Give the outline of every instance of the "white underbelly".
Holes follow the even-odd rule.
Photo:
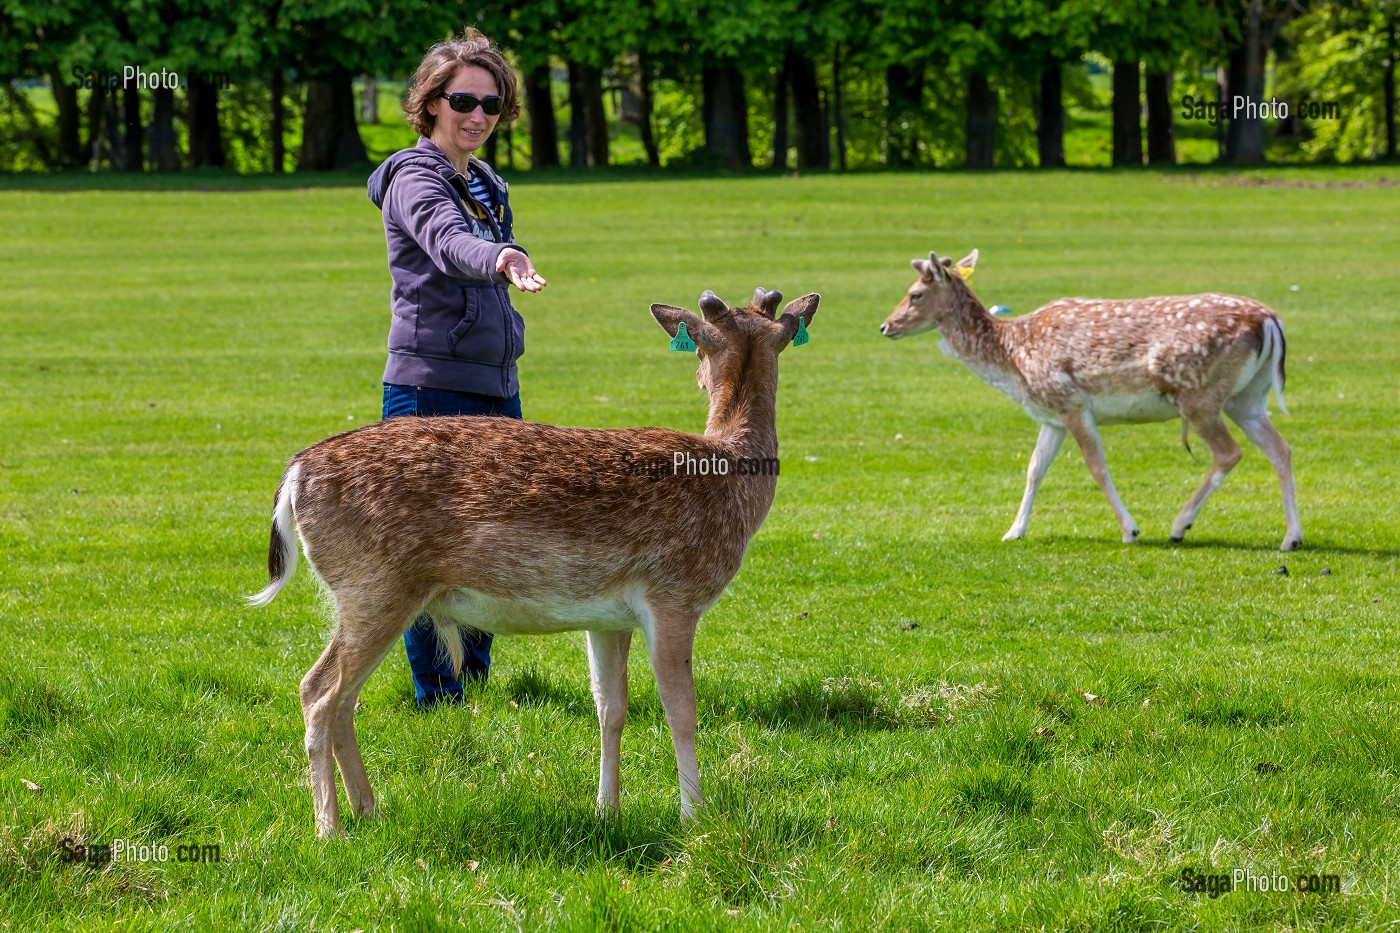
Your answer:
[[[1148,423],[1165,421],[1179,417],[1180,413],[1175,404],[1161,394],[1154,392],[1139,393],[1093,397],[1087,399],[1089,409],[1098,424],[1105,425],[1128,423]]]
[[[436,620],[470,626],[486,632],[503,635],[540,634],[585,630],[598,631],[623,631],[644,625],[642,617],[623,598],[605,598],[577,600],[549,596],[521,598],[495,596],[468,589],[457,589],[441,595],[428,604],[425,611]]]

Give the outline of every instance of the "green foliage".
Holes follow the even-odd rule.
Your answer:
[[[1288,36],[1294,46],[1294,57],[1279,66],[1276,91],[1296,109],[1308,135],[1300,146],[1306,159],[1346,162],[1382,156],[1385,145],[1383,77],[1385,59],[1400,58],[1400,4],[1394,0],[1362,4],[1324,3],[1310,10],[1288,27]],[[1313,112],[1308,105],[1335,104],[1337,113]]]
[[[496,38],[522,69],[573,62],[603,69],[610,86],[634,80],[636,57],[644,54],[656,72],[655,130],[663,164],[705,166],[700,75],[708,63],[735,62],[748,82],[750,147],[759,166],[771,157],[773,80],[786,52],[796,51],[816,64],[821,92],[835,100],[833,61],[840,59],[848,166],[871,169],[904,160],[916,166],[951,167],[965,160],[965,96],[969,75],[985,75],[1001,98],[995,163],[1002,168],[1034,165],[1037,79],[1049,62],[1064,61],[1072,84],[1082,63],[1126,57],[1179,72],[1178,99],[1209,69],[1223,63],[1229,43],[1239,41],[1241,2],[1141,0],[993,0],[987,3],[779,0],[661,0],[537,0],[478,8],[411,0],[388,8],[367,0],[314,0],[293,4],[199,0],[107,0],[94,6],[16,0],[0,9],[0,55],[5,77],[31,79],[138,64],[145,69],[228,73],[236,86],[225,102],[232,171],[265,166],[267,109],[258,107],[258,90],[276,68],[294,81],[312,76],[371,74],[404,81],[429,45],[474,23]],[[1298,100],[1337,102],[1342,117],[1304,117],[1305,139],[1273,146],[1272,157],[1346,161],[1377,158],[1382,146],[1381,62],[1400,53],[1393,38],[1397,0],[1312,3],[1287,31],[1289,55],[1278,70],[1278,88]],[[26,171],[60,165],[51,113],[41,108],[30,112],[15,92],[0,96],[0,168]],[[1070,163],[1097,165],[1109,144],[1096,138],[1096,119],[1070,127]],[[923,77],[918,101],[891,97],[885,78],[892,65]],[[636,129],[613,123],[614,162],[644,161]],[[1214,159],[1208,131],[1179,121],[1186,160]],[[380,128],[365,130],[371,149],[382,155],[395,146],[398,134]],[[568,125],[566,86],[556,94],[561,130]],[[519,153],[528,159],[527,133],[521,131]],[[1264,12],[1275,19],[1284,7],[1272,3]]]

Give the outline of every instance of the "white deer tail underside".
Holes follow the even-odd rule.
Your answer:
[[[1276,395],[1280,410],[1285,415],[1289,413],[1285,403],[1283,393],[1286,376],[1285,367],[1286,343],[1280,322],[1271,316],[1264,324],[1261,357],[1265,365],[1270,367],[1272,387]]]
[[[435,631],[441,647],[451,661],[454,674],[460,677],[465,655],[461,630],[455,622],[441,621],[432,616]]]
[[[269,584],[256,594],[244,597],[250,607],[264,607],[274,599],[294,573],[297,565],[299,551],[294,508],[295,493],[301,467],[300,463],[294,463],[284,475],[276,496],[271,523],[268,560]]]

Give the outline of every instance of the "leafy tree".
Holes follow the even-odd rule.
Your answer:
[[[1286,29],[1294,45],[1293,57],[1278,69],[1278,92],[1289,98],[1308,135],[1301,147],[1307,158],[1346,161],[1396,155],[1395,103],[1395,70],[1400,51],[1400,0],[1354,0],[1350,2],[1328,2],[1306,13]],[[1324,108],[1324,104],[1336,104],[1335,112]]]

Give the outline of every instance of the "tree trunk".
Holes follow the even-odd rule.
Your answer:
[[[820,91],[817,80],[815,64],[811,59],[795,50],[788,50],[784,64],[791,88],[791,108],[794,120],[795,142],[798,169],[829,168],[827,133],[823,117]]]
[[[189,163],[192,169],[207,166],[222,167],[225,163],[218,112],[218,88],[195,75],[191,75],[187,89],[189,140]],[[308,131],[312,128],[309,118],[306,124]]]
[[[1172,95],[1173,77],[1171,69],[1159,71],[1148,70],[1145,80],[1147,115],[1147,150],[1148,163],[1152,165],[1173,165],[1177,163],[1174,142],[1174,117],[1171,99]]]
[[[1274,129],[1274,138],[1295,137],[1302,133],[1303,124],[1297,117],[1298,98],[1282,97],[1276,93],[1273,97],[1288,107],[1288,113],[1284,116],[1276,118]],[[1291,68],[1294,61],[1294,51],[1291,43],[1279,42],[1274,47],[1275,57],[1274,70],[1276,74]]]
[[[65,82],[57,69],[50,69],[49,76],[53,94],[58,112],[58,156],[63,167],[73,167],[83,163],[83,149],[80,138],[81,115],[78,103],[77,87]]]
[[[1143,160],[1141,113],[1141,101],[1139,85],[1139,63],[1136,59],[1113,62],[1112,85],[1112,166],[1142,166]]]
[[[124,151],[123,170],[127,172],[144,172],[144,162],[139,90],[134,84],[127,84],[123,89],[124,139]]]
[[[500,135],[504,132],[504,127],[499,124],[497,129],[488,137],[483,146],[483,150],[480,156],[488,165],[495,166],[497,162]]]
[[[841,49],[839,45],[833,50],[832,69],[832,96],[831,101],[834,112],[834,121],[829,120],[823,125],[822,140],[822,160],[824,165],[830,165],[831,159],[829,126],[834,122],[836,137],[838,171],[844,172],[847,168],[847,158],[844,113],[844,103]]]
[[[105,84],[95,81],[96,86],[92,89],[88,100],[87,111],[88,136],[86,150],[90,159],[90,168],[95,171],[100,165],[102,159],[105,136],[104,120],[106,92]]]
[[[778,67],[775,78],[772,102],[771,118],[773,126],[773,142],[771,168],[786,171],[788,167],[788,150],[789,146],[788,133],[789,113],[788,96],[789,78],[786,54],[784,60]]]
[[[654,105],[652,85],[654,66],[650,55],[645,52],[640,52],[637,59],[638,73],[637,103],[638,109],[638,126],[642,143],[645,149],[648,165],[654,167],[660,167],[659,151],[652,124]]]
[[[1038,98],[1037,134],[1039,167],[1044,168],[1061,168],[1065,166],[1064,151],[1064,107],[1063,102],[1062,63],[1059,59],[1048,58],[1042,68]]]
[[[271,98],[271,118],[270,123],[271,145],[271,172],[278,174],[285,173],[285,71],[279,67],[273,70],[269,83]]]
[[[550,66],[546,63],[526,71],[523,81],[529,122],[532,168],[558,167],[559,157],[557,127],[552,99]]]
[[[352,76],[347,72],[338,72],[330,75],[308,79],[303,127],[303,141],[298,171],[335,171],[366,163],[368,158],[355,121],[355,102]]]
[[[118,106],[120,96],[116,88],[111,88],[104,101],[104,136],[110,168],[114,171],[125,171],[126,162],[125,151],[125,135],[123,131],[123,119]]]
[[[729,60],[716,67],[705,66],[702,73],[703,112],[706,147],[709,151],[719,157],[725,167],[732,170],[743,170],[752,166],[752,157],[748,139],[747,105],[743,77],[735,61]]]
[[[973,169],[989,169],[994,167],[995,153],[995,136],[997,124],[998,93],[991,88],[987,75],[973,72],[968,78],[966,113],[966,167]]]
[[[568,136],[570,151],[570,167],[586,167],[588,163],[588,136],[586,124],[586,108],[583,85],[584,81],[582,67],[573,62],[568,62],[570,126]]]
[[[174,110],[174,93],[172,89],[161,87],[154,90],[154,103],[152,120],[149,130],[149,147],[151,160],[156,171],[161,172],[174,172],[180,170],[180,162],[176,147],[177,139],[173,124]]]
[[[369,125],[375,125],[379,124],[378,113],[378,95],[376,78],[370,75],[363,75],[362,80],[362,95],[360,105],[359,123]]]
[[[923,64],[913,66],[897,63],[887,67],[885,76],[887,89],[886,120],[887,164],[897,167],[910,167],[918,163],[918,131],[922,114]]]
[[[1235,74],[1231,73],[1231,128],[1235,143],[1232,160],[1235,164],[1250,165],[1264,162],[1264,123],[1259,108],[1262,103],[1265,77],[1265,49],[1263,43],[1263,25],[1261,19],[1261,0],[1247,0],[1244,35],[1242,80],[1237,82]],[[1233,97],[1237,93],[1247,98],[1247,105],[1241,109],[1237,118]]]
[[[589,166],[604,167],[609,164],[609,154],[607,126],[602,83],[602,69],[590,66],[582,68],[584,103],[584,119]]]

